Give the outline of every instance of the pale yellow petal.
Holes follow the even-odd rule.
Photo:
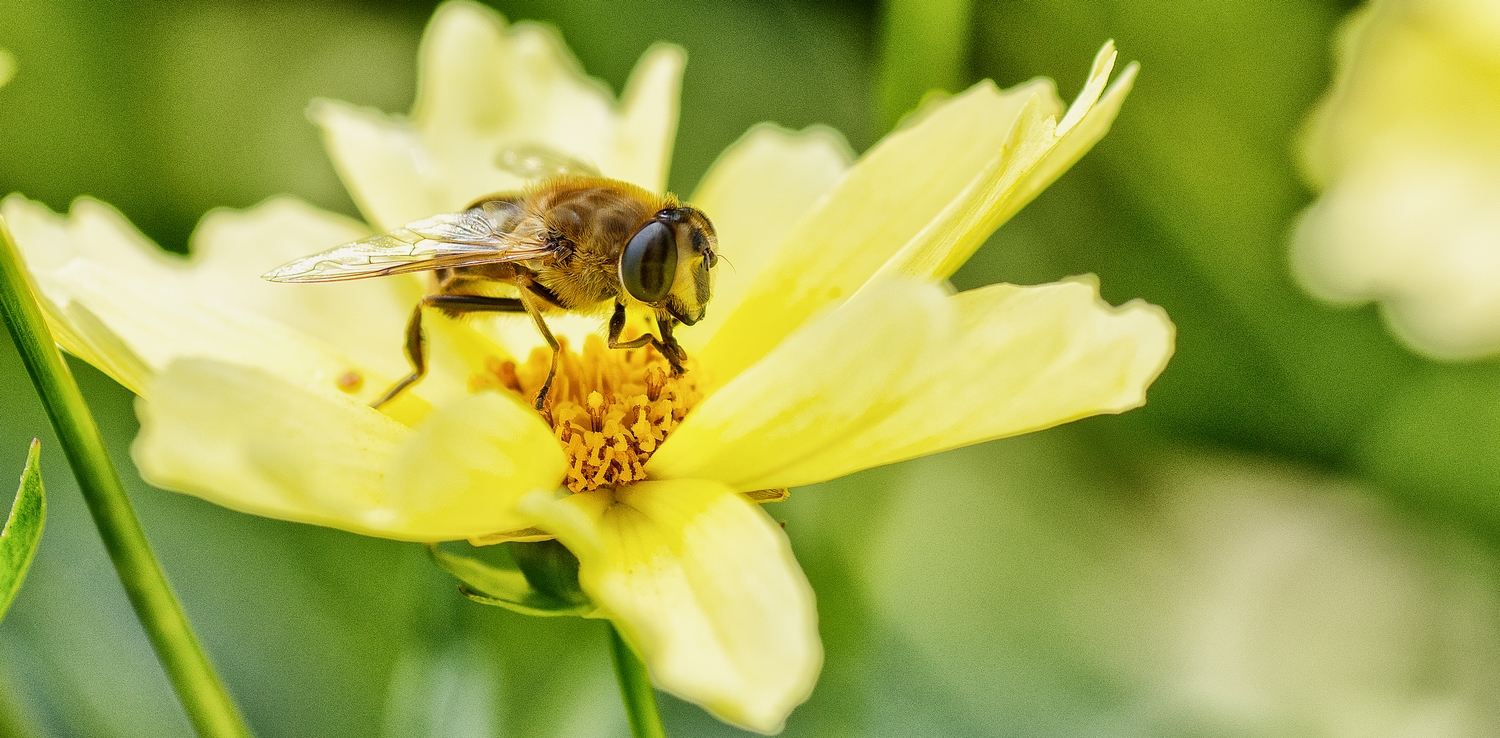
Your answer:
[[[5,218],[32,273],[42,277],[78,258],[85,258],[122,274],[151,280],[169,277],[184,260],[164,252],[135,228],[115,208],[91,198],[81,197],[74,201],[67,217],[54,213],[45,205],[13,193],[0,202],[0,212]]]
[[[690,413],[645,466],[654,479],[712,478],[744,491],[790,486],[779,482],[762,483],[805,457],[814,457],[850,434],[878,423],[917,393],[925,379],[920,373],[924,358],[949,343],[957,324],[947,292],[935,285],[899,280],[883,284],[800,328],[760,361],[717,390]]]
[[[205,300],[267,316],[329,346],[358,363],[391,377],[403,374],[409,369],[401,350],[404,327],[411,310],[423,294],[425,283],[418,275],[397,275],[385,278],[322,284],[281,284],[265,281],[260,275],[285,262],[369,235],[367,225],[318,209],[292,197],[275,198],[247,210],[216,209],[203,217],[190,242],[190,270],[183,275],[182,284]]]
[[[1164,368],[1174,349],[1175,328],[1161,308],[1136,300],[1116,308],[1100,300],[1096,283],[1091,277],[1027,287],[999,283],[950,297],[958,321],[955,340],[927,349],[916,372],[925,379],[892,413],[872,424],[845,428],[839,441],[770,476],[748,482],[750,486],[799,486],[845,475],[856,471],[993,439],[1039,430],[1096,414],[1122,412],[1144,404],[1146,390]]]
[[[142,428],[131,451],[144,479],[161,488],[192,494],[236,510],[281,519],[333,527],[357,533],[414,540],[436,539],[449,532],[409,529],[404,511],[391,506],[385,477],[391,458],[411,433],[410,429],[356,401],[305,390],[256,368],[203,360],[177,361],[156,377],[136,407]]]
[[[39,262],[54,269],[73,257],[75,250],[63,221],[44,206],[28,201],[18,195],[10,195],[0,205],[0,214],[5,220],[4,226],[21,249],[28,276],[42,312],[58,344],[66,350],[90,363],[123,385],[134,390],[143,387],[151,372],[137,355],[85,308],[75,303],[69,304],[65,293],[56,285],[47,281],[46,269],[38,270],[35,265]]]
[[[686,54],[681,47],[669,44],[655,44],[643,55],[632,72],[621,97],[621,118],[619,131],[615,136],[614,163],[609,166],[615,177],[638,183],[654,191],[665,191],[678,122],[681,83],[686,61]]]
[[[111,378],[136,394],[142,393],[155,372],[127,343],[81,303],[71,302],[64,307],[56,305],[44,295],[39,294],[39,302],[55,340],[59,346],[103,372]]]
[[[1375,301],[1392,332],[1412,350],[1443,361],[1475,360],[1500,353],[1500,197],[1500,6],[1489,0],[1444,0],[1432,2],[1370,2],[1344,20],[1337,44],[1338,71],[1333,84],[1307,122],[1301,147],[1303,170],[1323,193],[1304,213],[1292,243],[1293,268],[1305,288],[1319,298],[1352,305]]]
[[[1140,68],[1138,63],[1132,62],[1123,69],[1118,77],[1105,88],[1097,99],[1082,98],[1070,107],[1070,114],[1082,108],[1084,113],[1074,126],[1065,130],[1059,128],[1059,139],[1055,148],[1028,174],[1016,199],[1021,202],[1013,208],[1017,210],[1053,181],[1081,157],[1108,132],[1131,90]],[[1091,86],[1108,82],[1108,69],[1104,69],[1098,76],[1090,80]]]
[[[945,212],[883,265],[876,278],[903,276],[946,278],[956,271],[990,235],[1081,158],[1107,132],[1131,88],[1138,68],[1134,63],[1126,68],[1114,83],[1105,88],[1117,54],[1112,44],[1106,44],[1097,56],[1086,86],[1061,121],[1054,122],[1053,115],[1038,107],[1032,116],[1023,116],[1014,140],[990,162],[989,166]]]
[[[154,371],[160,371],[177,358],[201,357],[258,367],[308,387],[337,391],[337,381],[350,371],[377,383],[390,378],[369,370],[285,326],[250,312],[196,300],[193,296],[161,288],[109,270],[91,261],[77,260],[57,272],[50,280],[67,291],[71,304],[82,305]]]
[[[419,135],[408,123],[388,118],[378,111],[329,100],[315,100],[308,109],[308,115],[322,130],[324,144],[340,178],[363,214],[377,230],[388,231],[422,218],[457,209],[448,202],[451,198],[443,167],[423,146]]]
[[[814,597],[781,528],[761,509],[722,485],[697,479],[639,483],[613,492],[605,490],[559,498],[537,494],[523,500],[522,506],[579,557],[581,585],[644,660],[658,688],[700,705],[723,721],[764,734],[779,733],[789,712],[809,696],[823,662]]]
[[[187,261],[160,251],[111,208],[95,201],[80,198],[67,218],[16,196],[5,200],[4,211],[44,297],[49,316],[59,324],[59,340],[68,349],[106,371],[137,393],[146,391],[150,375],[181,357],[203,357],[263,368],[309,388],[338,393],[340,379],[357,375],[365,385],[360,396],[368,399],[393,377],[353,360],[315,338],[245,307],[242,292],[209,282],[196,284],[194,270]]]
[[[498,157],[508,149],[540,147],[583,161],[607,175],[659,191],[664,185],[677,118],[677,95],[685,56],[679,48],[662,45],[648,51],[633,74],[622,103],[617,103],[604,84],[587,76],[552,28],[530,23],[507,24],[498,13],[472,2],[449,2],[437,10],[421,45],[418,97],[409,120],[335,102],[317,102],[309,113],[322,127],[334,163],[368,219],[384,230],[437,213],[457,210],[481,196],[522,187],[524,180],[499,166]]]
[[[703,347],[744,299],[747,287],[770,265],[773,253],[801,218],[809,214],[840,180],[848,168],[853,155],[844,139],[834,130],[817,126],[796,133],[768,123],[752,127],[741,139],[724,151],[706,174],[691,201],[711,218],[719,238],[719,253],[724,257],[715,269],[713,296],[705,319],[691,327],[684,327],[675,335],[691,354]]]
[[[749,286],[746,297],[697,357],[718,383],[726,381],[768,352],[776,343],[819,310],[846,300],[911,243],[931,241],[935,246],[917,250],[923,254],[985,224],[974,208],[991,190],[990,179],[1017,180],[1053,140],[1054,115],[1061,109],[1050,82],[1034,81],[1003,92],[987,81],[918,113],[859,160],[829,197],[780,244],[769,267]]]
[[[588,76],[553,28],[531,23],[506,24],[500,14],[474,3],[452,2],[438,9],[422,44],[420,88],[412,116],[426,146],[434,153],[451,177],[471,180],[471,185],[454,184],[467,199],[514,186],[503,182],[493,159],[507,146],[538,145],[597,166],[603,174],[659,191],[663,186],[677,119],[677,101],[685,56],[680,48],[668,45],[653,46],[640,60],[618,105],[604,83]]]
[[[0,86],[3,86],[9,82],[13,76],[15,71],[15,61],[13,55],[6,50],[0,49]]]
[[[400,510],[407,529],[443,533],[439,538],[473,538],[492,533],[524,529],[532,523],[515,510],[516,503],[527,491],[556,489],[563,478],[567,461],[551,430],[533,409],[507,394],[480,392],[430,413],[396,452],[390,475],[388,507]]]
[[[645,468],[653,478],[712,478],[744,491],[811,484],[863,469],[987,440],[1037,430],[1090,415],[1123,411],[1142,404],[1145,390],[1163,368],[1173,349],[1174,328],[1160,309],[1137,301],[1115,309],[1099,300],[1095,283],[1082,279],[1032,287],[998,284],[951,297],[935,285],[906,282],[883,283],[800,329],[767,356],[706,399],[667,440]]]

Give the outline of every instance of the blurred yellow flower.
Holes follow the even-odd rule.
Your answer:
[[[165,255],[106,205],[80,199],[66,219],[15,195],[3,203],[63,345],[138,393],[142,429],[132,453],[146,480],[246,512],[408,541],[559,539],[579,558],[581,587],[644,659],[657,685],[742,728],[772,734],[810,693],[823,660],[813,597],[783,531],[755,502],[781,497],[781,490],[956,447],[1138,406],[1173,349],[1173,327],[1159,308],[1138,302],[1111,308],[1088,277],[1033,287],[1000,284],[954,295],[944,280],[999,226],[1103,136],[1128,91],[1135,67],[1105,88],[1116,53],[1104,47],[1076,104],[1065,109],[1049,80],[1001,91],[988,82],[926,108],[856,161],[832,131],[755,127],[721,156],[691,200],[714,218],[730,269],[721,269],[709,319],[678,334],[693,362],[688,375],[671,379],[651,354],[603,349],[596,320],[572,321],[572,339],[551,407],[539,414],[526,403],[542,363],[534,330],[520,320],[428,321],[432,371],[407,395],[378,412],[366,404],[406,370],[400,347],[404,319],[426,285],[417,275],[304,287],[264,283],[256,277],[281,262],[369,234],[367,226],[286,198],[204,217],[185,260]],[[646,52],[618,104],[580,69],[552,31],[503,19],[469,2],[441,6],[422,44],[419,96],[409,120],[326,101],[312,106],[337,167],[371,224],[383,229],[522,184],[494,163],[506,147],[541,145],[596,164],[606,175],[662,190],[675,126],[683,53],[666,45]]]
[[[9,82],[13,75],[15,70],[15,66],[14,57],[6,50],[0,49],[0,87]]]
[[[1325,299],[1352,304],[1378,300],[1391,329],[1414,349],[1437,358],[1460,359],[1500,353],[1500,5],[1490,0],[1376,0],[1345,22],[1336,83],[1312,118],[1304,144],[1304,169],[1324,194],[1305,214],[1294,238],[1293,261],[1299,277],[1310,291]]]

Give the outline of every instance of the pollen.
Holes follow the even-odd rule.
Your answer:
[[[653,348],[609,349],[597,335],[587,338],[581,354],[562,344],[556,376],[541,413],[568,457],[568,468],[564,484],[574,493],[627,484],[646,479],[644,464],[702,397],[691,358],[683,375],[673,377],[668,362]],[[551,351],[545,347],[534,350],[524,364],[494,359],[486,362],[486,369],[470,378],[469,387],[472,391],[489,388],[511,391],[530,403],[547,375]]]

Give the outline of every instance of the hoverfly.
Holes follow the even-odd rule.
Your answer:
[[[550,370],[534,402],[541,410],[557,369],[559,345],[542,316],[561,311],[601,313],[613,304],[608,330],[608,346],[619,349],[653,345],[680,376],[686,355],[672,334],[676,323],[692,325],[703,318],[712,292],[711,271],[717,262],[715,229],[703,212],[679,202],[673,194],[657,195],[627,182],[605,178],[585,165],[549,154],[509,151],[501,154],[500,166],[523,175],[545,175],[526,189],[483,197],[460,212],[432,216],[390,232],[337,247],[290,262],[264,275],[270,281],[295,283],[330,282],[425,271],[435,272],[435,288],[416,305],[406,328],[404,350],[413,370],[371,404],[380,407],[420,380],[427,370],[421,317],[425,308],[436,308],[451,316],[489,312],[527,313],[552,351]],[[620,341],[628,310],[645,310],[655,317],[659,337],[648,332],[631,341]],[[516,296],[495,296],[496,285],[511,285]]]

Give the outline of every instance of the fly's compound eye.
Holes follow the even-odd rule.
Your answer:
[[[675,274],[678,256],[676,243],[670,228],[659,221],[652,221],[640,229],[628,242],[621,257],[619,271],[622,282],[628,292],[635,298],[646,303],[656,303],[668,295]]]

